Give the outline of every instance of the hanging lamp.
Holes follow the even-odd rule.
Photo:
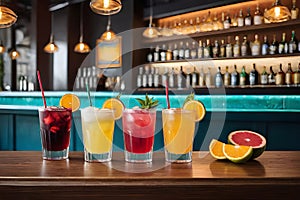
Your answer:
[[[83,18],[82,20],[83,16],[83,3],[81,3],[80,8],[80,34],[79,43],[76,44],[74,48],[74,51],[78,53],[86,53],[90,52],[90,48],[87,44],[83,42]]]
[[[106,31],[101,35],[100,39],[106,41],[110,41],[115,39],[116,35],[113,31],[110,30],[111,24],[111,18],[112,17],[108,16],[108,22]]]
[[[10,51],[9,55],[12,60],[15,60],[20,57],[20,53],[14,48]]]
[[[5,28],[9,27],[14,24],[17,20],[17,16],[12,10],[7,7],[0,5],[0,28]]]
[[[274,4],[272,6],[269,10],[265,11],[264,16],[268,22],[272,23],[283,22],[289,20],[291,16],[291,14],[288,8],[287,7],[282,5],[280,1],[281,0],[275,0]]]
[[[92,11],[96,13],[96,14],[107,15],[117,14],[121,10],[122,6],[121,0],[91,0],[90,5],[90,9],[91,7]]]
[[[54,42],[53,27],[53,14],[51,11],[51,31],[49,43],[44,47],[44,51],[47,53],[54,53],[58,51],[58,47]]]
[[[144,30],[143,35],[144,37],[151,38],[155,38],[159,36],[159,32],[157,31],[155,27],[152,27],[153,13],[152,0],[150,0],[150,12],[149,27]]]

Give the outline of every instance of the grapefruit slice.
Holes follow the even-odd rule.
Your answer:
[[[226,159],[226,157],[223,152],[223,145],[225,144],[215,139],[213,139],[210,144],[209,147],[210,154],[215,158],[218,159]]]
[[[253,148],[253,152],[252,159],[259,157],[265,150],[266,148],[266,138],[261,135],[255,132],[247,130],[240,130],[232,132],[228,135],[228,141],[230,144],[237,145],[241,145],[250,146]]]
[[[244,163],[248,161],[251,157],[253,153],[253,150],[251,146],[240,146],[228,144],[223,144],[223,152],[226,157],[226,158],[235,163]]]

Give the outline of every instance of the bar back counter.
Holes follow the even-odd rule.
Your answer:
[[[207,111],[205,118],[201,122],[197,123],[194,143],[193,147],[195,151],[204,150],[208,150],[208,145],[212,138],[216,138],[226,143],[227,136],[231,131],[245,129],[259,132],[267,138],[267,150],[300,150],[300,146],[298,141],[300,141],[300,95],[295,95],[196,95],[195,98],[203,102]],[[41,150],[41,146],[39,130],[38,107],[44,106],[40,92],[0,92],[0,150],[29,150],[37,151]],[[82,139],[80,111],[73,113],[73,118],[70,151],[83,151]],[[157,109],[156,130],[154,150],[159,151],[163,149],[161,109],[166,108],[166,101],[164,95],[150,95],[161,102]],[[122,118],[116,122],[114,140],[114,151],[123,151]],[[108,92],[96,92],[92,94],[92,101],[96,107],[101,107],[104,101],[109,98],[116,96],[118,93]],[[48,105],[57,106],[62,95],[69,92],[45,92]],[[127,107],[131,108],[138,105],[136,98],[143,98],[145,95],[122,95],[121,99]],[[186,95],[170,95],[171,107],[182,107]],[[89,105],[86,92],[71,92],[79,96],[81,103],[81,109]]]

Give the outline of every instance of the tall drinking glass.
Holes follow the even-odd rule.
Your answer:
[[[179,163],[190,162],[192,161],[192,149],[194,136],[195,124],[195,112],[187,110],[179,109],[162,109],[163,133],[164,139],[165,153],[166,161],[171,162],[175,162]]]
[[[106,162],[112,160],[112,148],[114,129],[115,122],[114,117],[114,111],[109,109],[100,109],[93,107],[88,107],[81,110],[82,130],[83,135],[84,151],[84,155],[85,161],[90,162]]]
[[[156,119],[156,110],[154,109],[146,110],[148,109],[125,109],[123,112],[122,122],[123,124],[124,144],[125,148],[125,160],[128,162],[151,162],[152,160],[153,149],[154,139],[154,135]]]
[[[40,133],[41,137],[42,147],[42,155],[43,159],[52,160],[60,160],[68,158],[70,141],[70,133],[71,125],[72,113],[71,109],[68,109],[56,107],[48,107],[46,108],[39,108]]]

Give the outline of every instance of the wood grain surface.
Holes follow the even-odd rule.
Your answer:
[[[87,199],[156,199],[254,199],[297,199],[300,188],[300,151],[268,151],[255,160],[242,164],[235,164],[228,161],[218,161],[214,159],[206,152],[193,152],[193,163],[183,164],[175,164],[165,163],[163,153],[155,153],[152,164],[134,164],[125,162],[123,153],[114,153],[112,161],[106,164],[98,163],[86,163],[83,159],[83,152],[71,152],[69,160],[57,161],[46,161],[41,159],[41,152],[11,151],[0,151],[0,199]]]

